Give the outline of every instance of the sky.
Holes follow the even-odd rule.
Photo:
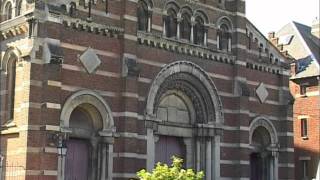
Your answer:
[[[320,7],[319,0],[246,0],[246,15],[249,20],[265,35],[272,31],[278,31],[282,27],[290,22],[294,21],[310,26],[312,25],[312,22],[317,16],[319,20],[319,5]]]

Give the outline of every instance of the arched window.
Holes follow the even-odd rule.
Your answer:
[[[231,51],[231,35],[230,30],[228,26],[229,25],[223,24],[221,24],[218,32],[218,44],[219,48],[217,49],[224,51]]]
[[[166,36],[169,37],[176,37],[177,35],[177,14],[175,10],[171,9],[170,8],[167,12],[167,16],[165,18],[165,28]]]
[[[8,62],[7,71],[7,88],[8,92],[6,100],[7,104],[8,113],[7,120],[12,120],[14,115],[14,104],[15,94],[16,76],[16,56],[12,55],[9,60]]]
[[[16,6],[16,16],[20,16],[22,11],[22,0],[18,0],[20,1],[17,1]]]
[[[205,30],[204,21],[199,17],[197,17],[195,21],[194,30],[194,43],[197,44],[201,45],[204,44],[205,40]]]
[[[69,15],[72,17],[76,15],[76,9],[77,11],[76,5],[73,1],[72,3],[71,1],[69,11]]]
[[[12,18],[12,6],[11,2],[7,2],[6,6],[5,4],[4,13],[4,20],[8,20]]]
[[[186,13],[181,16],[182,19],[180,23],[180,37],[181,39],[190,40],[191,30],[191,17]]]
[[[269,56],[270,63],[273,63],[273,59],[274,57],[272,53],[270,53],[270,58]]]
[[[149,28],[149,17],[148,6],[145,2],[141,1],[139,1],[137,11],[138,25],[138,29],[139,31],[143,31],[147,32]]]
[[[259,48],[259,58],[263,57],[262,56],[263,44],[260,43]]]
[[[251,49],[252,47],[253,35],[251,32],[248,37],[248,48]]]

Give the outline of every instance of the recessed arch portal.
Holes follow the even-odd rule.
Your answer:
[[[222,104],[216,88],[214,84],[209,76],[202,68],[195,64],[191,62],[183,61],[177,61],[166,66],[160,71],[154,80],[149,91],[146,109],[147,115],[155,116],[156,101],[159,96],[159,92],[161,89],[161,85],[167,80],[168,84],[169,83],[167,78],[176,76],[183,76],[190,77],[200,82],[207,92],[209,96],[209,100],[213,106],[214,112],[208,121],[215,121],[216,124],[222,124],[224,121]],[[182,74],[184,75],[177,75]],[[186,82],[189,83],[191,82]]]
[[[252,152],[250,155],[250,169],[251,171],[250,180],[278,180],[278,140],[276,130],[271,121],[264,117],[257,117],[252,121],[250,125],[249,138],[250,145],[252,148]]]
[[[111,110],[106,101],[96,92],[89,90],[83,90],[75,93],[67,99],[62,109],[60,117],[60,126],[62,131],[68,134],[68,135],[64,141],[68,149],[66,156],[59,157],[61,162],[63,162],[59,167],[59,180],[72,179],[111,179],[112,175],[113,159],[112,160],[114,135],[114,123]],[[76,154],[78,157],[74,158]],[[78,173],[73,173],[78,171]]]
[[[60,118],[62,127],[69,127],[70,119],[71,114],[75,108],[82,104],[90,104],[96,108],[99,112],[101,116],[102,120],[102,131],[107,131],[114,127],[114,120],[113,122],[112,112],[110,108],[104,99],[99,95],[96,92],[88,90],[83,90],[74,94],[68,98],[64,105],[64,107],[62,110]]]
[[[163,67],[154,80],[150,88],[148,96],[146,109],[147,141],[147,149],[148,157],[147,164],[148,170],[152,169],[157,160],[161,160],[167,162],[168,158],[174,155],[182,157],[185,161],[185,167],[204,171],[206,175],[205,180],[220,179],[220,139],[223,121],[222,105],[215,86],[211,79],[203,69],[194,63],[186,61],[177,61]]]

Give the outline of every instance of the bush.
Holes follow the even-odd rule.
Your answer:
[[[182,165],[183,161],[182,159],[176,157],[172,157],[173,162],[171,166],[169,167],[168,165],[160,163],[157,163],[155,169],[153,169],[152,173],[150,173],[145,170],[144,169],[138,172],[137,171],[137,175],[140,180],[202,180],[204,176],[204,172],[195,172],[191,169],[182,169]]]

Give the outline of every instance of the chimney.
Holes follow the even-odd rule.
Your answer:
[[[275,32],[269,32],[268,35],[268,39],[270,40],[274,38],[275,38]]]
[[[290,70],[291,68],[291,76],[294,76],[296,73],[296,62],[293,62],[289,65],[291,66]]]
[[[311,33],[316,37],[319,39],[320,39],[320,21],[317,17],[313,22],[312,24],[312,28]]]

